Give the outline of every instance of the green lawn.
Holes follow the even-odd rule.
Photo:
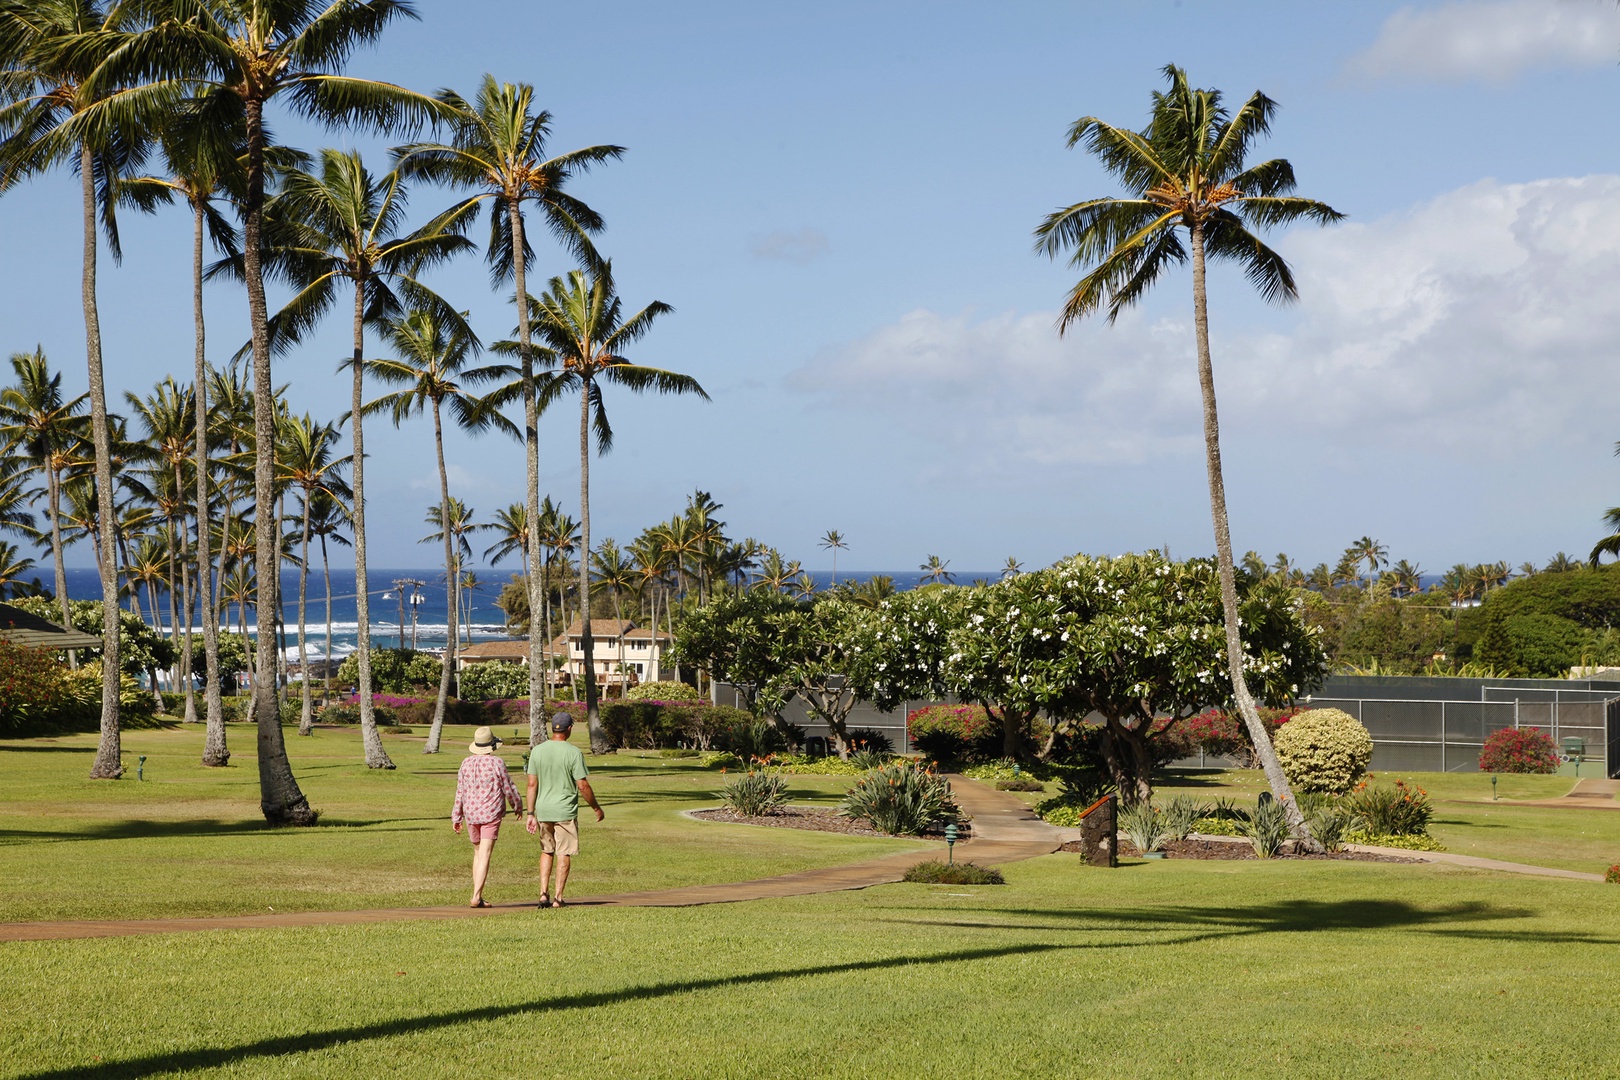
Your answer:
[[[1138,863],[1113,871],[1081,867],[1073,855],[1008,865],[1006,887],[894,885],[847,893],[700,908],[527,910],[478,920],[1,945],[0,1076],[22,1076],[458,1077],[1167,1076],[1614,1076],[1613,1033],[1620,1024],[1620,888],[1429,866],[1331,863]]]
[[[316,828],[275,830],[262,827],[251,727],[231,725],[233,758],[226,770],[199,766],[202,733],[195,728],[126,733],[123,742],[128,779],[114,782],[86,780],[96,737],[0,741],[0,921],[202,915],[458,903],[470,892],[470,844],[448,826],[456,772],[470,737],[468,729],[448,728],[441,755],[423,756],[424,735],[384,737],[397,771],[371,771],[361,763],[358,731],[320,731],[307,739],[288,734],[289,751],[302,788],[323,817]],[[586,817],[570,894],[578,895],[750,879],[914,849],[916,842],[698,823],[680,816],[680,809],[714,804],[723,777],[687,761],[622,753],[590,761],[594,785],[609,814],[601,825]],[[532,898],[537,892],[538,844],[510,817],[496,850],[488,898],[497,901]],[[847,786],[843,778],[794,777],[790,794],[796,802],[829,801]],[[140,754],[147,754],[144,783],[133,778]],[[522,747],[503,752],[514,766],[522,759]]]

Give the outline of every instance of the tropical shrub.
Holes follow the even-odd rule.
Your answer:
[[[443,666],[439,657],[408,649],[389,649],[375,648],[370,651],[370,668],[373,693],[382,692],[401,694],[437,691]],[[341,662],[336,677],[337,683],[344,687],[357,687],[359,682],[358,652],[347,657]]]
[[[893,835],[921,835],[934,821],[955,819],[960,815],[947,780],[917,763],[904,760],[867,772],[846,794],[839,811],[843,816],[868,822],[875,829]]]
[[[1118,816],[1118,830],[1143,854],[1158,849],[1166,838],[1166,831],[1159,812],[1146,800],[1123,809]]]
[[[683,703],[703,703],[708,700],[692,685],[676,681],[653,681],[630,688],[625,695],[625,700],[640,701],[657,701]]]
[[[834,756],[780,755],[772,759],[772,765],[780,768],[786,773],[798,775],[825,775],[856,776],[863,775],[867,770],[850,760],[844,760]]]
[[[50,652],[19,645],[0,638],[0,735],[13,736],[58,728],[71,729],[83,726],[76,722],[76,703],[64,675],[66,670]]]
[[[1374,786],[1364,781],[1342,800],[1341,806],[1354,820],[1358,829],[1368,834],[1383,836],[1411,836],[1424,835],[1435,810],[1425,790],[1397,779],[1392,787]]]
[[[64,670],[63,677],[73,704],[71,713],[78,730],[93,730],[99,726],[102,686],[102,668],[100,657],[73,670]],[[157,705],[150,691],[138,683],[134,677],[126,673],[120,676],[119,707],[120,727],[128,729],[162,727],[162,722],[157,717]]]
[[[697,758],[702,752],[692,748],[669,748],[660,751],[660,756],[667,759],[674,759]]]
[[[1242,768],[1258,768],[1258,761],[1246,726],[1237,713],[1211,707],[1191,717],[1180,725],[1190,748],[1189,756],[1202,752],[1207,756],[1231,758]],[[1262,708],[1258,710],[1262,724],[1274,742],[1280,729],[1299,711],[1295,708]]]
[[[870,754],[889,755],[893,754],[893,744],[888,735],[878,730],[861,728],[848,730],[848,743],[854,752],[865,752]]]
[[[1556,747],[1550,736],[1538,728],[1509,728],[1494,731],[1485,741],[1479,759],[1479,767],[1482,772],[1545,774],[1556,773],[1559,762]]]
[[[912,747],[926,758],[946,763],[966,763],[990,760],[1001,756],[1003,740],[999,717],[979,705],[931,705],[912,710],[907,715],[908,738]]]
[[[918,863],[908,868],[902,879],[907,882],[952,885],[1005,885],[1004,876],[997,868],[983,867],[971,862],[957,863],[944,863],[936,860]]]
[[[775,813],[785,802],[786,785],[784,776],[777,772],[766,770],[751,770],[744,774],[740,774],[726,783],[719,794],[726,808],[741,816],[763,816]]]
[[[1297,791],[1341,794],[1349,790],[1365,773],[1373,751],[1372,737],[1359,721],[1339,709],[1313,709],[1299,713],[1278,730],[1273,740],[1277,755],[1290,783]]]
[[[1238,832],[1249,840],[1258,858],[1264,859],[1274,857],[1289,834],[1288,825],[1283,807],[1277,800],[1267,797],[1262,797],[1253,811],[1247,813],[1237,824]]]
[[[1307,825],[1313,838],[1323,845],[1324,849],[1329,852],[1336,852],[1342,850],[1344,841],[1354,822],[1351,815],[1335,806],[1329,805],[1311,811],[1306,814]]]
[[[1013,779],[996,781],[996,789],[1004,791],[1033,792],[1045,792],[1045,786],[1041,781],[1030,779]]]
[[[745,760],[768,757],[788,750],[788,737],[773,723],[767,720],[755,720],[751,723],[738,726],[727,733],[728,749]]]
[[[120,665],[124,674],[139,677],[154,669],[168,669],[174,662],[177,652],[168,637],[154,629],[132,612],[119,609],[120,640]],[[103,602],[99,600],[72,600],[69,605],[71,627],[100,637],[103,630]],[[59,602],[42,597],[21,597],[6,601],[11,605],[44,619],[60,624],[62,616]],[[82,671],[87,660],[99,660],[102,654],[100,648],[78,649]]]
[[[1445,851],[1445,846],[1428,834],[1404,835],[1381,834],[1358,828],[1353,828],[1344,835],[1344,842],[1362,845],[1420,851]]]
[[[494,699],[525,698],[529,690],[529,670],[526,665],[505,661],[493,661],[470,664],[459,673],[459,696],[466,701],[486,701]]]
[[[340,702],[329,705],[318,711],[315,718],[317,722],[325,724],[350,725],[359,725],[361,717],[359,705],[352,702]],[[394,711],[391,707],[374,702],[373,712],[376,723],[383,726],[394,726],[398,722]],[[294,722],[298,719],[295,713]]]
[[[1162,811],[1161,820],[1167,840],[1183,840],[1193,831],[1198,820],[1204,815],[1205,809],[1197,800],[1185,795],[1179,795],[1170,799]]]
[[[736,743],[748,744],[753,738],[757,719],[752,713],[727,706],[647,700],[625,700],[600,704],[599,715],[605,734],[613,747],[651,749],[690,745],[699,749],[737,749]]]
[[[1089,769],[1068,769],[1059,775],[1059,793],[1036,804],[1033,811],[1049,824],[1060,827],[1074,827],[1079,825],[1081,813],[1103,796],[1115,792],[1114,784],[1100,771]]]
[[[1620,884],[1620,864],[1610,865],[1605,874],[1604,879],[1606,883]]]

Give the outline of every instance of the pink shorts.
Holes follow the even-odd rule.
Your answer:
[[[498,818],[493,821],[482,824],[467,822],[466,827],[470,841],[474,844],[478,844],[486,837],[492,841],[497,840],[502,818]]]

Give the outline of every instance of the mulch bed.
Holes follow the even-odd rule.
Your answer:
[[[1257,858],[1249,843],[1235,843],[1207,840],[1186,839],[1178,841],[1165,841],[1161,848],[1170,859],[1235,860],[1253,860]],[[1420,863],[1421,859],[1360,852],[1343,851],[1320,854],[1279,855],[1278,859],[1298,859],[1406,863]],[[1119,841],[1119,856],[1124,857],[1141,857],[1131,842],[1121,837]],[[1059,850],[1066,852],[1080,852],[1083,846],[1077,841],[1063,844]]]
[[[861,836],[886,837],[890,835],[871,828],[867,823],[840,816],[835,809],[822,807],[788,806],[771,815],[759,816],[739,815],[726,808],[691,811],[689,816],[703,820],[847,834]],[[965,827],[961,827],[960,839],[967,839],[971,832]],[[926,834],[933,838],[940,838],[938,833]]]

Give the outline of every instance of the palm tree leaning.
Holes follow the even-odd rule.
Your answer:
[[[487,199],[491,204],[489,244],[486,253],[495,285],[512,282],[517,309],[526,463],[526,508],[530,522],[540,519],[539,416],[525,271],[533,253],[525,232],[524,203],[534,203],[552,235],[584,265],[593,266],[599,261],[588,237],[604,228],[596,211],[563,190],[574,175],[623,154],[623,146],[596,145],[548,158],[546,143],[550,133],[551,113],[534,109],[532,85],[498,83],[486,73],[472,103],[450,90],[440,91],[439,100],[453,115],[449,143],[420,142],[397,149],[399,167],[404,173],[476,192],[462,205],[471,210]],[[544,730],[544,700],[549,678],[549,640],[541,643],[533,631],[533,615],[544,601],[538,545],[530,545],[526,567],[531,615],[529,678],[531,734]]]
[[[301,517],[298,601],[298,645],[301,674],[300,687],[301,704],[299,735],[311,736],[313,728],[313,704],[310,684],[307,645],[307,590],[310,540],[313,534],[314,504],[318,496],[332,501],[347,498],[353,493],[340,476],[352,459],[335,454],[340,435],[336,424],[320,424],[307,414],[301,417],[287,416],[282,419],[278,455],[278,484],[296,489],[300,495]],[[330,603],[330,585],[328,580],[328,607]],[[328,635],[330,631],[330,615],[328,611]]]
[[[146,29],[121,40],[92,78],[92,85],[131,85],[158,98],[184,88],[195,93],[184,107],[202,128],[242,131],[247,158],[243,194],[243,276],[247,288],[255,396],[254,522],[259,613],[277,611],[278,532],[274,504],[274,453],[275,419],[269,322],[262,264],[266,201],[266,106],[288,97],[295,112],[331,126],[357,125],[386,132],[435,117],[443,111],[433,99],[389,83],[337,75],[357,47],[375,42],[392,21],[417,17],[409,0],[356,0],[325,5],[286,0],[172,0],[152,7],[162,13]],[[281,732],[275,697],[276,652],[274,634],[259,634],[253,709],[257,725],[262,812],[272,824],[313,824],[316,818],[293,777]],[[380,742],[367,742],[367,764],[384,768]]]
[[[312,169],[289,172],[270,210],[288,275],[300,289],[273,320],[268,346],[279,352],[306,338],[320,318],[338,301],[340,285],[350,284],[353,291],[352,352],[345,364],[351,372],[352,516],[355,557],[360,710],[366,762],[371,768],[394,768],[377,731],[372,701],[364,482],[364,344],[367,325],[383,331],[405,306],[400,297],[431,307],[438,319],[469,334],[461,317],[415,277],[423,268],[441,263],[472,244],[454,231],[456,219],[442,214],[411,234],[398,235],[406,209],[399,174],[374,179],[356,151],[323,150]]]
[[[349,515],[343,502],[325,489],[313,493],[308,508],[310,535],[319,539],[322,554],[325,595],[325,647],[323,653],[323,705],[331,704],[332,646],[333,629],[332,590],[328,546],[328,540],[348,547],[351,543],[339,530],[348,524]]]
[[[366,405],[366,412],[389,411],[396,427],[415,414],[431,413],[440,485],[440,508],[452,506],[443,438],[443,412],[447,406],[458,427],[471,432],[481,432],[494,423],[513,426],[496,412],[482,409],[478,398],[465,387],[511,374],[505,366],[469,369],[468,363],[481,347],[479,341],[462,322],[448,323],[429,310],[414,309],[388,323],[387,336],[399,359],[377,359],[366,362],[367,371],[380,382],[400,388]],[[437,753],[456,661],[459,603],[456,592],[460,565],[453,550],[453,514],[440,512],[447,589],[447,639],[435,709],[424,753]]]
[[[579,428],[581,517],[579,576],[586,713],[593,753],[606,753],[609,747],[599,718],[590,617],[590,531],[589,470],[591,435],[594,427],[598,452],[608,452],[613,441],[602,395],[604,383],[622,386],[637,393],[652,390],[665,394],[695,394],[708,401],[708,395],[693,377],[633,363],[622,354],[624,348],[646,335],[656,318],[673,310],[669,305],[655,301],[625,320],[608,265],[592,273],[578,271],[552,279],[545,295],[533,301],[534,328],[549,350],[548,364],[556,367],[539,394],[540,404],[548,405],[564,392],[577,391],[580,396],[580,424]]]
[[[1119,128],[1087,115],[1070,127],[1068,145],[1083,144],[1128,190],[1127,196],[1089,199],[1052,213],[1036,231],[1037,249],[1051,256],[1073,249],[1072,265],[1086,272],[1070,293],[1059,321],[1059,332],[1105,307],[1111,324],[1121,311],[1140,300],[1169,268],[1191,261],[1198,376],[1202,395],[1207,470],[1232,691],[1274,794],[1283,805],[1293,834],[1314,844],[1244,680],[1235,577],[1220,452],[1217,410],[1209,343],[1205,267],[1207,258],[1235,260],[1268,302],[1292,301],[1298,293],[1288,264],[1251,232],[1304,219],[1327,225],[1343,216],[1324,203],[1294,196],[1295,174],[1287,160],[1273,159],[1249,167],[1245,161],[1255,140],[1268,132],[1277,104],[1257,91],[1234,112],[1227,112],[1218,91],[1190,87],[1183,69],[1166,66],[1167,90],[1154,93],[1151,118],[1142,132]]]

